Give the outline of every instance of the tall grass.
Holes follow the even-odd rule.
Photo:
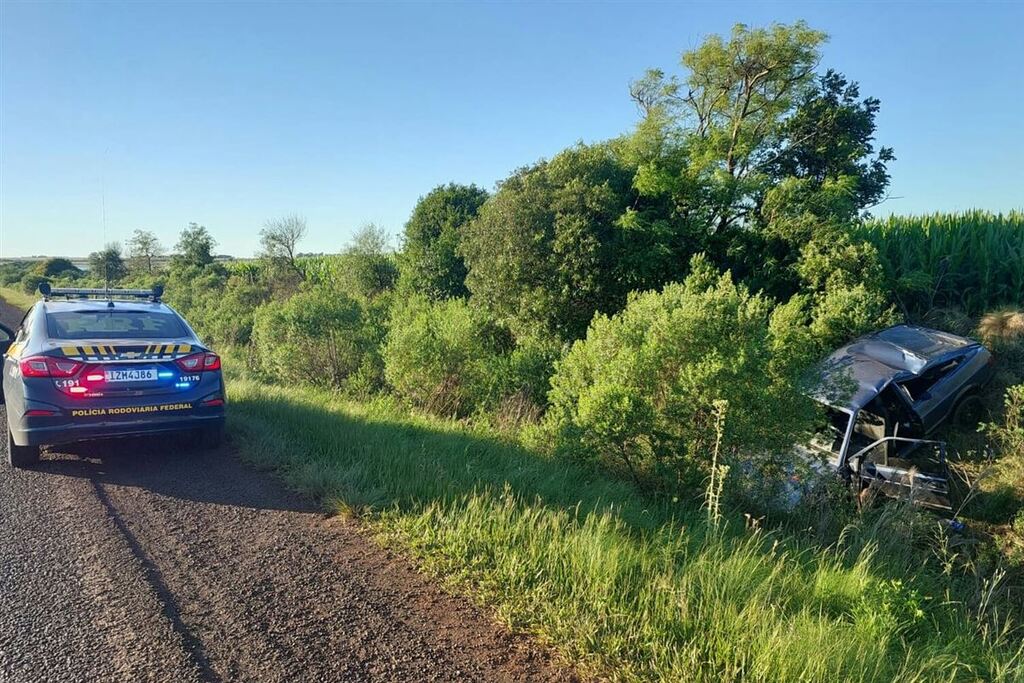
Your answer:
[[[892,216],[886,219],[870,221],[859,229],[862,235],[876,245],[893,287],[911,308],[920,313],[931,307],[957,307],[974,316],[1001,305],[1024,304],[1024,212],[1012,211],[1004,215],[977,210],[960,213],[939,213],[923,216]]]
[[[849,530],[842,545],[828,550],[782,534],[748,531],[731,519],[712,525],[700,507],[647,497],[632,485],[569,462],[550,460],[456,423],[407,415],[387,402],[356,404],[324,390],[272,387],[239,378],[231,384],[231,432],[249,458],[279,471],[290,483],[342,511],[360,515],[384,543],[408,549],[432,573],[490,605],[505,622],[551,643],[582,671],[625,681],[887,681],[1024,680],[1024,647],[1004,630],[988,628],[962,602],[957,584],[925,569],[907,542],[882,538],[877,526],[865,524]]]
[[[23,310],[27,310],[40,298],[40,294],[27,294],[19,289],[12,287],[0,287],[0,298],[9,304]]]

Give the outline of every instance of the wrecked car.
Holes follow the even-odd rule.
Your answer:
[[[977,424],[978,391],[993,375],[992,355],[978,342],[942,331],[904,324],[866,335],[835,351],[823,364],[822,381],[813,397],[824,405],[827,421],[808,445],[810,452],[830,465],[859,492],[872,487],[889,496],[909,499],[929,507],[951,510],[945,443],[929,438],[942,425],[950,421]]]

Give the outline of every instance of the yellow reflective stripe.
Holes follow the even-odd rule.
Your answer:
[[[80,355],[78,351],[77,347],[71,346],[61,347],[61,350],[65,356],[75,356]]]

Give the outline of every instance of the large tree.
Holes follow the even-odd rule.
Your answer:
[[[845,177],[853,180],[852,196],[854,210],[866,209],[882,200],[890,181],[886,163],[895,159],[892,148],[882,146],[876,151],[874,145],[876,127],[875,118],[881,102],[873,97],[860,99],[859,85],[846,79],[842,74],[830,69],[802,97],[794,114],[785,121],[781,135],[776,142],[776,150],[765,165],[766,170],[776,182],[791,177],[813,180],[817,188],[829,181],[839,181]]]
[[[180,233],[179,240],[175,247],[176,253],[174,260],[176,264],[187,266],[202,268],[214,262],[213,249],[217,243],[205,227],[193,222]]]
[[[154,233],[144,230],[136,229],[128,241],[129,255],[137,267],[144,267],[147,273],[153,273],[153,261],[164,253],[163,247]]]
[[[269,261],[274,265],[288,270],[298,275],[299,279],[305,279],[305,275],[297,262],[297,253],[298,243],[305,237],[307,230],[306,219],[296,214],[292,214],[283,217],[266,221],[260,233],[261,243],[261,256]]]
[[[108,283],[115,283],[126,275],[128,271],[123,258],[120,243],[108,243],[103,250],[91,253],[88,258],[91,275]]]
[[[771,179],[764,166],[772,156],[785,127],[785,121],[813,85],[820,47],[827,36],[801,22],[790,25],[776,24],[768,28],[751,28],[738,23],[727,41],[714,34],[693,50],[683,53],[682,64],[688,73],[683,80],[654,69],[632,85],[630,93],[645,117],[637,133],[645,139],[640,147],[658,151],[644,159],[636,186],[646,194],[669,196],[676,219],[702,226],[710,235],[720,235],[747,221]]]
[[[494,196],[481,208],[480,215],[465,228],[461,249],[468,268],[467,285],[475,299],[485,305],[520,336],[536,332],[571,339],[581,336],[596,310],[615,311],[622,305],[629,287],[618,271],[624,256],[621,247],[630,243],[618,221],[637,198],[631,184],[635,169],[625,165],[611,144],[572,147],[550,160],[518,171],[502,183]]]
[[[400,260],[402,291],[420,293],[434,300],[468,296],[465,282],[467,270],[462,256],[457,251],[463,229],[468,222],[475,217],[488,196],[486,191],[476,186],[451,183],[435,188],[419,200],[405,226],[403,251]]]
[[[373,223],[369,223],[360,228],[353,237],[349,245],[342,250],[339,265],[336,272],[336,283],[347,293],[361,299],[372,299],[393,289],[398,279],[398,269],[388,235],[383,229]]]

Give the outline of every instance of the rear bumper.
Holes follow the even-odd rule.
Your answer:
[[[19,424],[9,426],[16,445],[57,445],[99,439],[140,436],[224,426],[225,412],[223,406],[195,408],[191,413],[162,416],[130,417],[124,418],[77,420],[66,415],[31,417],[24,417]]]

